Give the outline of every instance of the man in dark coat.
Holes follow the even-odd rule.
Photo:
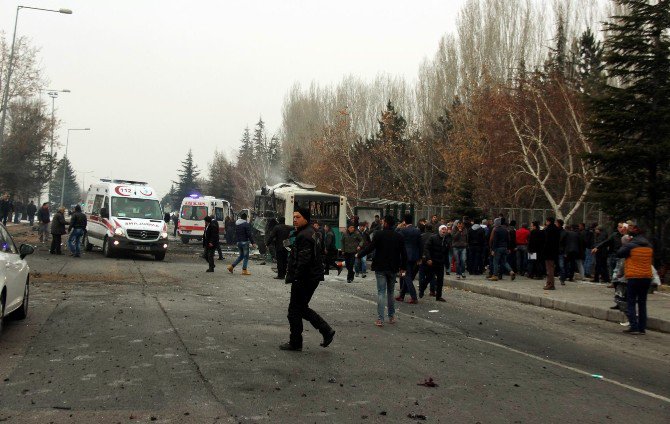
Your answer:
[[[273,246],[275,251],[277,263],[277,270],[278,274],[274,279],[285,279],[287,267],[288,253],[287,249],[284,246],[284,241],[289,239],[293,227],[285,224],[285,217],[278,217],[277,222],[267,236],[266,243],[268,247]]]
[[[38,230],[39,238],[40,242],[45,243],[48,241],[48,236],[49,232],[48,230],[49,224],[51,220],[51,216],[49,208],[49,204],[45,202],[39,210],[37,214],[38,220]]]
[[[66,233],[66,221],[64,215],[66,208],[60,207],[53,217],[53,220],[51,224],[51,228],[52,240],[50,250],[50,254],[62,255],[62,251],[61,247],[62,243],[62,235]]]
[[[413,225],[413,217],[407,213],[404,218],[404,227],[398,230],[404,241],[407,255],[407,271],[402,281],[401,289],[399,295],[395,300],[403,302],[406,294],[410,294],[411,300],[407,303],[414,304],[418,303],[417,293],[413,283],[413,279],[416,274],[415,270],[422,256],[421,247],[421,231]]]
[[[573,281],[576,267],[577,267],[577,260],[579,259],[582,248],[582,243],[579,235],[573,226],[569,226],[561,233],[560,240],[560,250],[564,256],[564,269],[561,269],[560,279],[561,285],[565,285],[565,280]]]
[[[31,227],[34,223],[35,215],[37,211],[37,208],[33,201],[31,200],[26,209],[27,211],[27,217]]]
[[[370,243],[365,246],[357,255],[360,259],[373,251],[376,252],[372,261],[371,269],[375,272],[378,293],[377,306],[378,318],[374,325],[383,326],[384,318],[384,308],[386,302],[389,323],[393,324],[396,323],[395,313],[394,292],[395,283],[398,273],[402,274],[406,268],[407,260],[407,255],[403,237],[397,232],[393,230],[394,219],[390,214],[384,218],[383,225],[383,229],[376,232]]]
[[[447,226],[441,225],[438,230],[438,234],[433,234],[428,240],[425,245],[423,253],[423,259],[427,266],[428,273],[427,280],[435,279],[435,292],[436,300],[443,302],[446,300],[442,297],[442,293],[444,278],[444,270],[445,262],[448,257],[448,245],[447,236],[448,231]]]
[[[547,278],[544,290],[555,290],[555,271],[558,260],[560,239],[560,229],[556,226],[554,217],[548,217],[545,223],[544,234],[544,238],[543,257],[544,255]]]
[[[204,219],[205,223],[205,229],[203,235],[203,246],[205,250],[205,258],[209,265],[209,267],[206,272],[214,272],[215,265],[214,260],[214,255],[219,245],[219,229],[218,222],[210,216],[206,216]]]
[[[309,321],[323,336],[322,347],[328,347],[334,338],[335,332],[321,316],[309,307],[309,303],[320,282],[324,280],[321,238],[315,236],[315,232],[310,223],[310,211],[306,208],[296,208],[292,218],[295,229],[295,240],[290,250],[286,280],[286,284],[292,284],[290,301],[288,309],[288,319],[290,326],[290,341],[280,346],[280,350],[301,351],[303,343],[303,319]]]

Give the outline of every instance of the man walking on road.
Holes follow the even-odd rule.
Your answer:
[[[286,283],[291,284],[291,293],[287,316],[290,326],[290,341],[280,346],[280,350],[301,351],[303,344],[303,319],[309,321],[323,336],[322,348],[328,347],[334,338],[335,332],[321,316],[309,307],[309,303],[320,282],[324,280],[321,238],[315,236],[315,232],[310,223],[310,210],[305,208],[296,208],[292,218],[295,229],[295,239],[289,255]]]
[[[408,214],[403,218],[404,227],[398,230],[404,241],[407,258],[407,263],[405,276],[401,280],[401,287],[399,295],[396,300],[403,303],[406,294],[409,294],[411,298],[408,304],[415,304],[419,302],[413,280],[416,274],[416,268],[421,257],[421,231],[413,225],[413,217]]]
[[[205,272],[214,272],[215,265],[214,260],[214,255],[219,245],[219,229],[218,222],[210,216],[205,216],[204,220],[205,222],[205,228],[203,236],[203,244],[205,257],[210,267]]]
[[[352,283],[354,279],[354,269],[356,253],[360,250],[363,245],[363,239],[359,232],[357,232],[354,224],[350,223],[346,231],[342,236],[342,250],[344,255],[347,272],[347,283]]]
[[[376,232],[370,243],[361,250],[356,256],[363,257],[375,250],[375,253],[371,267],[375,274],[378,295],[377,304],[378,319],[374,324],[380,327],[384,325],[384,308],[386,302],[389,323],[396,324],[394,297],[394,287],[398,272],[402,275],[407,268],[407,255],[403,238],[400,234],[393,230],[394,220],[393,216],[387,215],[383,221],[383,230]]]
[[[81,241],[87,225],[87,217],[82,213],[80,205],[75,205],[75,211],[71,217],[70,226],[70,235],[68,241],[68,246],[72,256],[76,257],[80,257],[81,253]]]
[[[249,258],[249,248],[255,246],[253,239],[249,222],[247,222],[247,214],[242,212],[235,224],[236,225],[235,232],[239,254],[236,260],[230,265],[227,268],[230,273],[233,273],[234,268],[242,261],[242,275],[252,275],[247,269]]]

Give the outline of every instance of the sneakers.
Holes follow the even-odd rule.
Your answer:
[[[456,279],[461,279],[461,275],[457,274],[456,277]]]
[[[279,347],[280,350],[291,351],[302,351],[302,347],[294,346],[289,342],[282,344]]]
[[[366,272],[365,274],[364,272],[361,276],[362,278],[366,278],[367,276]]]
[[[375,321],[375,325],[378,327],[383,327],[383,321],[378,319]]]
[[[404,302],[404,297],[398,296],[396,298],[395,296],[395,301],[400,302]]]
[[[464,279],[466,278],[465,274],[461,274],[461,278]]]
[[[244,269],[243,268],[241,275],[243,275],[248,276],[252,274],[248,271],[249,270]]]
[[[548,284],[543,287],[543,290],[555,290],[555,286],[553,284],[551,285]]]
[[[227,269],[232,275],[234,267],[231,265],[230,264],[227,268]]]
[[[493,276],[488,280],[493,281],[497,281],[499,280],[498,276],[494,276],[496,275]]]
[[[319,345],[325,348],[329,346],[332,342],[336,331],[332,330],[331,331],[323,336],[323,342]]]

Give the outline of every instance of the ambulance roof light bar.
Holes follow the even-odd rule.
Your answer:
[[[100,181],[104,182],[108,182],[118,184],[142,185],[146,186],[149,183],[145,182],[135,181],[129,180],[111,179],[107,179],[101,178]]]

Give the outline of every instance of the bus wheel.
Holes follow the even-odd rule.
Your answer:
[[[103,255],[108,258],[109,258],[113,257],[113,249],[111,243],[113,242],[107,237],[106,236],[103,242]]]
[[[190,240],[188,237],[181,237],[181,240],[183,244],[188,244]]]
[[[84,237],[83,244],[85,247],[85,251],[87,251],[89,252],[93,250],[93,246],[89,241],[88,235],[85,235]]]
[[[165,257],[166,253],[164,252],[160,252],[162,253],[158,253],[154,254],[154,257],[156,261],[163,261]]]

